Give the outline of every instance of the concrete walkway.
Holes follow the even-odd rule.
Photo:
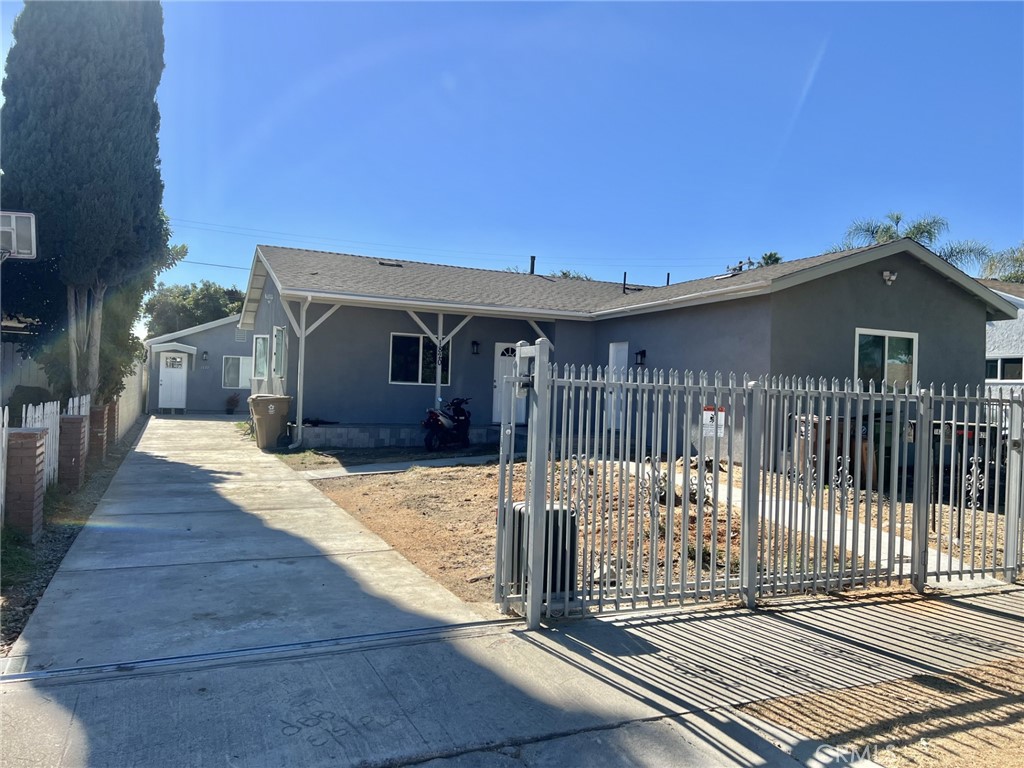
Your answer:
[[[561,622],[532,634],[517,622],[487,621],[435,584],[276,460],[259,453],[227,423],[154,419],[41,601],[15,651],[19,658],[0,683],[4,765],[131,766],[431,765],[439,768],[481,766],[819,766],[823,744],[743,717],[733,706],[758,699],[941,672],[988,661],[1024,656],[1024,588],[1012,587],[957,598],[799,599],[755,612],[731,607]]]

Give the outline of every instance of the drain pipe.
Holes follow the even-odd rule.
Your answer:
[[[293,450],[301,446],[303,439],[303,421],[304,387],[305,353],[307,330],[307,311],[312,299],[308,294],[300,307],[299,334],[299,351],[297,367],[296,427],[296,435],[295,442],[288,446],[288,450]]]

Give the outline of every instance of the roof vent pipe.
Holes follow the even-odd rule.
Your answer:
[[[669,286],[670,284],[670,273],[667,273],[666,276],[666,286]]]
[[[531,254],[530,259],[530,267],[529,274],[535,274],[536,256]]]
[[[623,294],[627,294],[626,284],[627,286],[627,272],[624,271],[623,277],[622,290]]]

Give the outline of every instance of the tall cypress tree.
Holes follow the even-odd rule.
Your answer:
[[[51,347],[66,346],[69,387],[74,394],[104,394],[100,389],[101,351],[105,303],[108,291],[141,296],[140,286],[151,286],[155,275],[175,260],[168,246],[169,229],[160,209],[163,191],[158,152],[159,113],[155,98],[163,68],[162,6],[155,2],[30,2],[14,22],[12,44],[6,66],[0,154],[3,170],[3,207],[35,213],[40,260],[33,264],[7,264],[5,274],[4,311],[14,308],[41,320],[40,340]],[[130,313],[121,306],[116,314],[122,323]]]

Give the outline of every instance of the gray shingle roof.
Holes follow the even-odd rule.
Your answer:
[[[762,283],[811,267],[839,259],[856,251],[837,252],[746,271],[722,278],[706,278],[659,287],[630,285],[625,294],[621,283],[564,278],[491,270],[264,245],[259,245],[259,251],[279,282],[282,291],[300,293],[304,291],[367,297],[385,297],[419,302],[516,308],[587,314],[633,306],[653,301],[682,299],[712,291],[740,291],[754,283]]]
[[[621,283],[581,280],[381,258],[259,245],[259,249],[284,290],[332,293],[361,296],[376,296],[417,301],[585,313],[591,312],[622,293]]]
[[[311,294],[345,303],[406,304],[415,308],[450,307],[511,316],[536,314],[594,319],[639,311],[651,311],[695,301],[721,300],[774,290],[845,268],[840,262],[848,258],[850,267],[874,258],[901,252],[911,253],[987,305],[990,320],[1017,316],[1011,304],[910,239],[879,245],[829,253],[722,276],[704,278],[660,287],[633,286],[624,293],[622,283],[573,279],[264,245],[257,246],[257,253],[276,278],[282,293],[294,295]],[[261,283],[252,282],[259,276],[253,271],[242,323],[251,322],[250,300],[258,301]]]
[[[988,279],[979,279],[978,282],[992,290],[997,291],[1020,298],[1024,298],[1024,284],[1007,282],[998,280]]]

